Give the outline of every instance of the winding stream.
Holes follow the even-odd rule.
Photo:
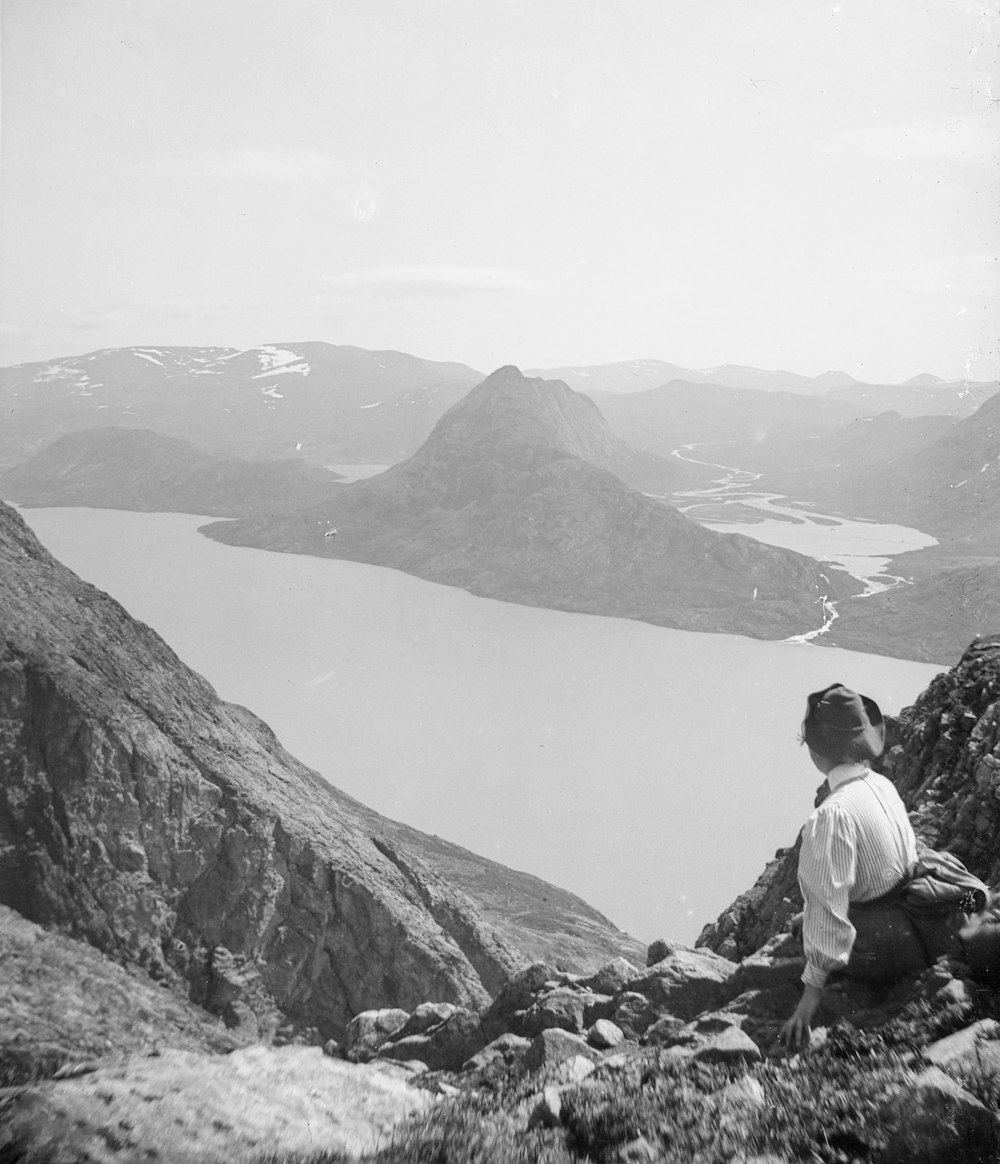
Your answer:
[[[670,500],[679,510],[702,525],[717,531],[739,533],[773,546],[794,550],[844,571],[860,583],[859,599],[911,583],[905,577],[888,573],[886,569],[894,556],[936,544],[935,537],[909,527],[818,513],[803,503],[793,503],[786,495],[759,491],[760,473],[693,457],[691,453],[711,446],[688,444],[674,450],[672,455],[687,462],[720,470],[722,475],[714,480],[711,488],[675,493]],[[808,642],[826,634],[838,616],[835,602],[825,596],[821,597],[821,624],[815,629],[785,641]]]

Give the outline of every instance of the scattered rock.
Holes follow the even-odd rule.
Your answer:
[[[923,1049],[923,1058],[936,1066],[963,1073],[978,1070],[993,1077],[1000,1077],[1000,1024],[993,1020],[982,1020],[938,1041]]]
[[[683,1020],[672,1015],[665,1015],[650,1026],[645,1033],[644,1041],[650,1045],[657,1046],[666,1046],[673,1045],[676,1041],[679,1033],[686,1025]]]
[[[756,1043],[737,1026],[731,1026],[713,1035],[707,1036],[693,1051],[692,1058],[698,1062],[731,1064],[756,1062],[762,1060],[761,1052]]]
[[[346,1035],[346,1057],[353,1062],[367,1062],[374,1058],[380,1047],[395,1033],[401,1029],[410,1017],[409,1013],[399,1008],[383,1008],[361,1012],[355,1016],[348,1025]]]
[[[634,991],[626,991],[615,1000],[615,1005],[610,1017],[623,1031],[628,1038],[637,1039],[642,1036],[657,1018],[657,1013],[649,1001],[645,996]]]
[[[744,1075],[712,1094],[722,1113],[733,1112],[748,1112],[766,1106],[766,1096],[762,1086],[758,1080],[749,1075]]]
[[[563,1087],[571,1087],[577,1085],[594,1072],[595,1064],[592,1059],[576,1054],[557,1063],[547,1074],[550,1081]]]
[[[451,1013],[435,1026],[417,1034],[406,1034],[409,1022],[379,1046],[377,1057],[398,1060],[418,1060],[432,1070],[457,1071],[483,1043],[479,1017],[462,1008],[450,1008]]]
[[[566,987],[558,987],[542,996],[526,1010],[518,1014],[514,1028],[517,1033],[532,1037],[547,1029],[556,1028],[576,1033],[583,1031],[586,999],[583,993]]]
[[[683,951],[688,951],[692,948],[681,943],[666,940],[661,938],[656,940],[647,947],[646,964],[647,968],[670,957],[674,954]]]
[[[712,952],[680,950],[652,966],[644,977],[632,984],[634,990],[644,995],[660,1013],[668,1013],[687,1020],[704,1011],[716,1008],[730,995],[729,984],[737,967]]]
[[[525,1056],[525,1066],[530,1070],[535,1071],[561,1061],[578,1055],[591,1060],[598,1058],[600,1053],[592,1049],[580,1036],[555,1028],[544,1031],[533,1040]]]
[[[613,1158],[615,1164],[654,1164],[662,1158],[661,1153],[646,1137],[641,1136],[630,1141],[618,1148]]]
[[[532,1044],[531,1040],[508,1032],[498,1037],[466,1061],[461,1068],[463,1072],[482,1070],[498,1060],[508,1063],[523,1057]]]
[[[561,1110],[562,1106],[559,1087],[553,1085],[544,1088],[541,1098],[533,1109],[528,1122],[528,1128],[545,1127],[555,1128],[561,1125]]]
[[[625,958],[617,958],[603,966],[595,973],[588,978],[581,979],[580,986],[589,989],[596,994],[613,996],[618,995],[627,989],[630,983],[641,977],[643,972]]]
[[[609,1020],[599,1019],[587,1030],[587,1042],[592,1046],[600,1050],[606,1050],[617,1046],[624,1041],[625,1036],[621,1028]]]

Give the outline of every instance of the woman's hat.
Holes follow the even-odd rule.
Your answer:
[[[834,684],[824,690],[809,695],[807,699],[807,712],[802,727],[803,740],[812,750],[826,757],[839,757],[849,752],[854,759],[875,758],[883,752],[885,733],[883,717],[876,703],[840,684]]]

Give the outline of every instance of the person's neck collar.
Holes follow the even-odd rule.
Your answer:
[[[827,772],[827,781],[831,792],[841,785],[851,780],[867,775],[870,769],[868,764],[864,761],[841,763]]]

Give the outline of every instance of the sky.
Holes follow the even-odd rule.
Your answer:
[[[485,373],[502,364],[544,368],[653,357],[696,369],[730,362],[816,375],[835,368],[867,381],[897,382],[921,372],[983,380],[1000,376],[997,254],[1000,249],[1000,15],[988,5],[960,0],[713,0],[2,0],[2,224],[0,228],[0,363],[8,364],[124,345],[225,345],[320,340],[465,362]]]

